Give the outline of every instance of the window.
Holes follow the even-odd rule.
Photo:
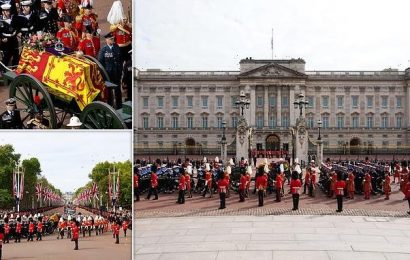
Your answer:
[[[150,118],[146,117],[141,118],[143,119],[143,128],[146,129],[149,127],[149,119]]]
[[[234,128],[236,128],[238,123],[238,118],[235,116],[234,115],[231,119],[232,124],[230,125]]]
[[[401,128],[402,126],[402,117],[401,116],[397,116],[396,119],[396,126],[397,128]]]
[[[287,115],[282,115],[282,126],[285,127],[289,127],[289,121]]]
[[[285,108],[289,107],[289,97],[284,96],[283,98],[282,96],[282,107],[286,107]]]
[[[217,117],[217,128],[222,129],[222,127],[223,117]]]
[[[158,108],[163,108],[164,104],[164,98],[162,97],[157,97],[157,104]]]
[[[329,128],[329,117],[327,116],[323,116],[322,119],[322,126],[324,129]]]
[[[193,97],[191,96],[187,96],[187,106],[188,108],[192,108],[193,106]]]
[[[208,127],[208,117],[207,116],[203,116],[202,119],[202,128],[207,129]]]
[[[263,107],[263,97],[262,96],[258,96],[257,99],[257,107]]]
[[[382,103],[381,101],[382,105],[381,103],[382,108],[387,108],[388,106],[388,97],[386,96],[382,96]]]
[[[327,96],[322,96],[322,107],[324,108],[328,108],[329,106],[329,97]]]
[[[269,128],[272,129],[276,127],[276,117],[274,116],[270,116],[269,119]]]
[[[343,108],[344,104],[344,97],[342,96],[337,96],[337,107],[339,108]]]
[[[208,108],[208,97],[206,96],[202,96],[202,108]]]
[[[163,117],[157,117],[157,128],[161,129],[164,128],[164,122]]]
[[[217,109],[222,109],[223,107],[223,97],[221,96],[217,96]]]
[[[396,97],[396,106],[397,108],[401,108],[402,106],[402,98],[403,97],[400,96]]]
[[[236,106],[237,97],[236,96],[232,96],[231,99],[231,105],[232,107],[236,107],[237,105]]]
[[[358,108],[358,96],[352,96],[352,108]]]
[[[307,120],[307,124],[308,128],[314,128],[314,118],[312,117],[308,117]]]
[[[272,107],[276,107],[276,97],[274,96],[270,96],[269,99],[269,106]]]
[[[339,128],[343,128],[344,126],[344,116],[338,116],[337,119],[337,127]]]
[[[367,102],[367,106],[368,108],[372,108],[373,106],[373,96],[367,96],[366,98]]]
[[[387,141],[382,141],[382,146],[385,148],[389,146],[389,142]]]
[[[257,128],[259,129],[263,128],[263,116],[257,116]]]
[[[309,108],[313,108],[314,106],[314,97],[312,96],[308,96],[307,99],[308,103],[307,107]]]
[[[366,125],[367,128],[373,128],[373,116],[367,116]]]
[[[148,97],[142,97],[143,99],[143,107],[144,109],[148,108],[148,101],[149,101]]]
[[[179,97],[177,96],[173,96],[172,99],[172,106],[173,108],[177,108],[179,104],[178,100],[179,102]]]
[[[388,128],[388,117],[387,116],[383,116],[381,122],[381,128]]]
[[[358,128],[359,126],[359,117],[357,116],[353,116],[352,119],[352,128]]]
[[[187,127],[188,129],[192,129],[193,127],[193,117],[192,116],[188,116],[187,119]]]
[[[172,119],[172,128],[176,129],[177,127],[178,129],[178,116],[173,116]]]

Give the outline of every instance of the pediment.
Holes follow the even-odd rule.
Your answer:
[[[243,73],[242,73],[238,76],[241,78],[307,78],[307,75],[303,73],[296,71],[275,63],[270,63]]]

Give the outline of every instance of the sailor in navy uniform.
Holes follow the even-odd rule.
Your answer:
[[[10,61],[11,59],[11,65],[14,66],[18,65],[19,58],[18,47],[17,32],[14,27],[14,23],[13,16],[10,12],[11,8],[11,4],[5,4],[1,5],[2,15],[0,19],[0,48],[3,52],[3,57],[2,62],[5,66],[9,66]]]
[[[107,72],[109,76],[111,82],[117,85],[115,89],[115,99],[117,104],[116,109],[121,108],[122,104],[121,81],[122,70],[123,66],[123,62],[119,46],[114,41],[114,36],[112,33],[108,33],[108,34],[104,36],[106,40],[106,45],[100,51],[98,56],[98,60],[103,66]]]
[[[19,111],[15,110],[16,106],[16,100],[13,98],[11,98],[6,100],[6,111],[1,114],[0,117],[0,129],[20,129],[22,128],[22,124],[20,115]]]
[[[16,1],[14,0],[0,0],[0,7],[1,11],[3,11],[3,7],[2,9],[1,5],[8,4],[10,5],[10,9],[9,9],[11,13],[11,15],[16,15],[18,14],[16,5]]]
[[[44,7],[40,12],[39,17],[42,31],[46,33],[50,33],[55,36],[58,30],[58,22],[59,16],[57,12],[57,9],[52,6],[52,0],[41,0],[42,3],[44,3]]]
[[[26,0],[19,3],[22,7],[22,12],[17,16],[16,17],[16,26],[19,33],[21,33],[22,38],[28,38],[30,34],[32,34],[36,33],[38,29],[39,23],[38,13],[30,8],[32,4],[31,0]]]

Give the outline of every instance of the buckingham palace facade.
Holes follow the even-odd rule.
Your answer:
[[[292,130],[300,111],[293,105],[301,92],[309,103],[302,113],[306,120],[310,143],[314,144],[318,136],[318,120],[322,122],[321,132],[325,153],[337,153],[350,154],[355,153],[408,153],[410,145],[410,68],[405,71],[390,69],[379,71],[305,71],[305,61],[301,59],[277,60],[257,60],[247,58],[240,61],[240,71],[172,71],[150,70],[137,72],[134,92],[135,98],[135,154],[159,153],[170,154],[197,154],[218,153],[219,145],[223,133],[222,122],[226,122],[226,138],[230,154],[235,146],[235,132],[240,112],[235,103],[242,90],[250,101],[250,107],[244,110],[244,115],[253,132],[251,142],[252,149],[258,151],[290,151],[292,147]]]

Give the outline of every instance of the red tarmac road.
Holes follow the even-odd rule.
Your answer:
[[[79,243],[79,251],[73,251],[74,243],[68,238],[57,240],[57,234],[49,235],[43,237],[43,241],[38,241],[28,242],[22,238],[21,243],[15,243],[11,240],[9,244],[3,244],[3,259],[11,260],[12,259],[57,259],[62,260],[67,259],[71,260],[76,259],[85,259],[89,260],[94,259],[132,259],[131,245],[132,239],[132,231],[128,230],[125,238],[123,232],[121,229],[120,236],[120,244],[116,244],[111,231],[110,231],[98,236],[92,233],[91,238],[87,236],[83,238],[80,234]],[[53,210],[49,213],[63,212],[63,207]],[[81,209],[82,214],[89,214],[89,213]]]

